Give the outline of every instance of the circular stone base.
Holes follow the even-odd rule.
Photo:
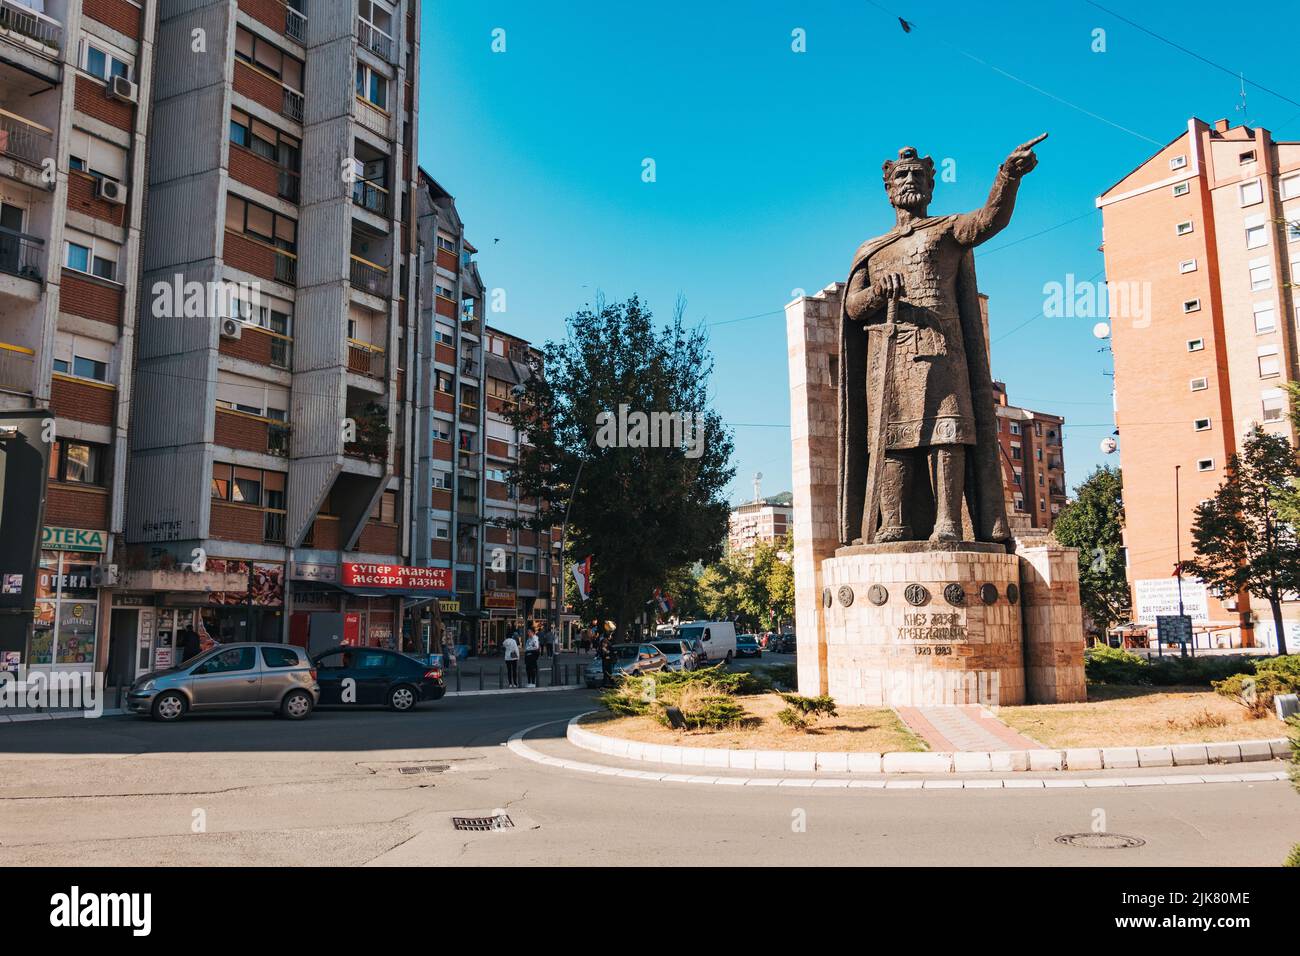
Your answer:
[[[965,550],[921,548],[913,547],[859,546],[843,548],[822,563],[828,692],[839,704],[872,706],[923,706],[951,704],[1011,705],[1025,703],[1020,597],[1019,558],[998,547],[976,545]]]

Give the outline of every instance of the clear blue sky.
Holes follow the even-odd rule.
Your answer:
[[[1045,130],[1038,169],[1024,181],[1014,222],[976,254],[981,289],[990,296],[993,372],[1008,384],[1012,402],[1066,416],[1066,477],[1071,489],[1103,458],[1097,445],[1111,430],[1109,359],[1091,334],[1094,318],[1042,319],[1044,282],[1103,278],[1096,196],[1185,128],[1188,117],[1240,119],[1238,81],[1080,0],[1014,4],[854,0],[612,3],[602,0],[557,3],[425,1],[420,147],[422,164],[455,196],[488,286],[506,290],[508,311],[489,320],[537,342],[562,335],[563,319],[602,291],[611,300],[638,293],[664,318],[683,294],[689,319],[711,324],[715,404],[736,435],[734,501],[750,496],[752,474],[761,469],[767,495],[790,488],[789,409],[783,307],[796,287],[813,291],[845,277],[855,247],[893,222],[881,185],[880,164],[905,144],[956,163],[956,182],[938,182],[932,213],[962,212],[982,204],[996,166],[1014,146]],[[1103,0],[1103,6],[1297,101],[1293,31],[1261,29],[1258,17],[1225,17],[1221,5],[1159,0]],[[1300,107],[1248,86],[1249,119],[1281,138],[1300,138]],[[806,30],[807,53],[791,52],[793,29]],[[657,183],[640,179],[645,157],[656,160]],[[505,29],[506,53],[492,53],[492,30]],[[1106,52],[1091,51],[1095,28],[1105,29]],[[905,34],[894,13],[915,23]]]

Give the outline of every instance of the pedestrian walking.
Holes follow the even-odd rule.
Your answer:
[[[540,655],[540,641],[535,631],[530,626],[525,639],[524,651],[526,670],[527,687],[532,688],[537,686],[538,670],[538,659]]]
[[[598,649],[602,664],[602,669],[605,682],[608,683],[612,682],[615,658],[613,650],[613,642],[612,635],[607,635],[602,639]]]
[[[548,623],[543,633],[542,640],[544,650],[547,656],[554,660],[556,651],[556,636]]]
[[[512,688],[518,688],[518,664],[520,653],[520,646],[513,634],[506,637],[502,644],[503,656],[506,664],[508,684]]]
[[[188,623],[179,636],[179,641],[182,652],[180,662],[186,661],[198,655],[201,649],[200,635]]]

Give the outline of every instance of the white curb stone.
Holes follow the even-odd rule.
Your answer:
[[[952,755],[948,753],[887,753],[882,755],[882,768],[885,773],[945,773],[952,771]]]
[[[1170,747],[1174,766],[1203,765],[1209,762],[1207,746],[1203,744],[1181,744]]]
[[[1153,746],[1155,747],[1141,747],[1137,748],[1138,763],[1139,767],[1164,767],[1173,766],[1173,757],[1170,747]]]
[[[1232,763],[1239,762],[1241,758],[1239,745],[1234,742],[1219,742],[1206,744],[1207,758],[1210,763]]]
[[[953,756],[953,768],[956,773],[973,772],[988,772],[993,769],[991,754],[984,752],[955,752]]]
[[[1244,741],[1239,743],[1241,754],[1241,760],[1244,762],[1273,759],[1272,750],[1268,740],[1256,740],[1254,741]]]
[[[1101,770],[1103,766],[1101,750],[1096,748],[1081,748],[1064,750],[1065,765],[1068,770]]]
[[[1135,769],[1139,767],[1138,753],[1136,748],[1102,748],[1103,767],[1107,769]]]
[[[816,756],[816,770],[820,771],[845,773],[849,772],[849,756],[847,752],[840,753],[818,752]]]
[[[1058,771],[1062,769],[1062,755],[1060,751],[1050,750],[1032,750],[1027,752],[1030,771],[1045,771],[1054,770]]]

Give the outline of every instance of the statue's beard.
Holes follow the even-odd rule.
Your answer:
[[[895,192],[892,198],[895,207],[917,214],[923,214],[927,208],[931,198],[928,194],[918,190],[904,189]]]

